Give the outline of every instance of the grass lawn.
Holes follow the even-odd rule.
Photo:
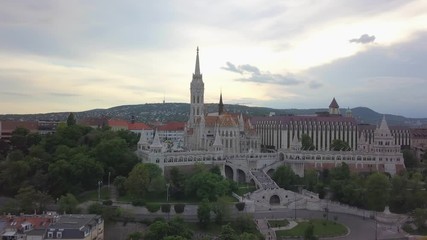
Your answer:
[[[347,233],[347,229],[344,225],[330,221],[328,221],[320,219],[312,219],[312,220],[305,222],[301,222],[295,227],[291,229],[287,230],[282,230],[276,231],[276,235],[279,237],[294,236],[304,236],[304,232],[311,222],[312,223],[314,227],[314,235],[318,236],[319,237],[328,237],[341,236]]]
[[[87,191],[77,196],[77,199],[80,201],[78,202],[83,202],[91,200],[96,201],[98,200],[98,189],[95,190]],[[101,188],[100,195],[101,200],[106,200],[110,199],[110,192],[108,188],[104,186],[104,187]]]
[[[285,226],[289,225],[289,221],[285,219],[281,220],[269,220],[268,222],[272,228],[281,227],[285,227]]]

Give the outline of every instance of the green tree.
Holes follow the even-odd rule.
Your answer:
[[[388,202],[390,189],[391,185],[387,176],[381,173],[373,173],[367,178],[366,187],[366,198],[369,209],[377,211],[383,211]]]
[[[222,240],[238,240],[238,237],[235,231],[231,226],[230,224],[227,224],[222,226],[220,236],[219,234],[219,239]]]
[[[18,193],[15,197],[16,199],[19,203],[21,210],[26,213],[33,213],[34,211],[39,212],[45,210],[45,205],[52,201],[51,200],[50,196],[35,189],[33,186],[29,185],[30,186],[21,187],[18,192]]]
[[[59,211],[62,213],[72,214],[73,213],[77,213],[79,212],[77,208],[77,207],[79,203],[75,196],[73,194],[69,193],[68,193],[65,195],[61,196],[58,202],[59,206]]]
[[[295,189],[294,185],[298,183],[299,182],[299,178],[298,177],[289,166],[284,165],[279,167],[278,167],[274,173],[272,179],[281,187],[287,189]]]
[[[145,164],[141,163],[136,165],[135,166],[129,174],[128,178],[127,178],[125,183],[126,189],[129,193],[135,197],[139,198],[143,198],[145,195],[150,182],[149,176],[150,174],[148,169]]]
[[[307,227],[304,232],[304,240],[316,240],[317,238],[314,234],[314,225],[310,223]]]
[[[351,149],[348,143],[345,141],[337,139],[336,139],[332,141],[330,148],[333,151],[350,151]]]
[[[314,150],[315,148],[315,147],[312,140],[310,136],[306,134],[302,134],[301,137],[302,149],[305,150]]]
[[[113,184],[116,188],[120,196],[122,196],[126,194],[126,188],[125,184],[126,180],[126,177],[122,176],[117,176],[114,180]]]
[[[186,181],[185,188],[185,192],[187,196],[195,196],[199,199],[203,199],[206,198],[211,201],[215,201],[219,197],[223,196],[229,192],[230,188],[229,182],[221,176],[207,171],[199,171],[193,175]]]
[[[210,222],[211,220],[211,206],[208,200],[209,199],[203,199],[201,203],[199,205],[197,210],[197,214],[200,226],[204,228],[206,228]]]
[[[251,233],[243,232],[245,233],[240,234],[238,238],[238,240],[258,240],[261,238],[255,234]]]
[[[223,198],[219,198],[217,201],[212,204],[212,212],[214,213],[215,217],[214,219],[216,223],[220,225],[225,221],[227,221],[230,217],[230,206],[227,201]]]
[[[420,229],[422,230],[427,228],[426,226],[427,216],[427,209],[424,209],[416,208],[413,214],[414,220],[415,225]]]
[[[73,113],[70,113],[67,118],[67,126],[71,126],[76,125],[76,119]]]
[[[404,160],[405,167],[409,169],[418,167],[418,162],[415,155],[411,150],[406,149],[402,151]]]

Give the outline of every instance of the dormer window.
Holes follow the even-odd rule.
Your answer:
[[[56,237],[57,238],[62,238],[62,232],[57,232]]]
[[[53,238],[53,232],[48,232],[47,235],[48,238]]]

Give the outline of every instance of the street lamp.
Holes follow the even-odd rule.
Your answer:
[[[98,182],[98,201],[100,201],[100,188],[102,184],[102,182],[100,179]]]

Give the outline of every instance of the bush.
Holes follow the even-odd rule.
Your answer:
[[[245,202],[239,202],[235,204],[236,207],[238,211],[243,211],[245,207]]]
[[[149,212],[153,213],[157,212],[160,208],[160,204],[154,203],[149,203],[145,205],[147,206],[146,207]]]
[[[96,214],[101,215],[103,212],[103,206],[101,204],[97,203],[92,203],[94,204],[89,205],[88,209],[87,209],[89,214]]]
[[[102,203],[103,205],[110,206],[114,203],[113,202],[112,200],[104,200]]]
[[[185,206],[185,204],[175,204],[174,207],[175,212],[179,214],[184,212]]]
[[[169,204],[162,204],[161,207],[161,211],[164,213],[169,213],[171,209],[171,205]]]
[[[146,205],[145,201],[141,200],[142,199],[138,199],[133,201],[132,200],[132,205],[135,206],[145,206]]]

